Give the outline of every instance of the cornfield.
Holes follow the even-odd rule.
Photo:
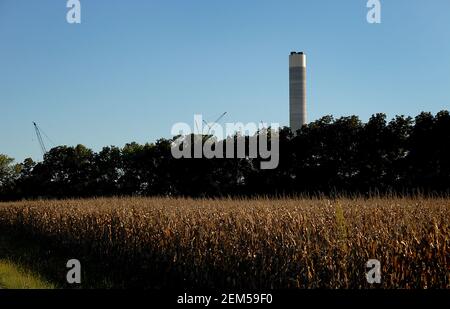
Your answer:
[[[48,256],[58,256],[61,261],[73,258],[79,259],[83,268],[83,287],[153,288],[186,287],[267,289],[290,288],[450,288],[450,203],[448,199],[403,198],[307,199],[283,198],[231,199],[135,198],[101,198],[88,200],[32,201],[0,204],[0,233],[25,244],[42,247]],[[366,277],[366,261],[377,258],[381,264],[381,284],[368,284]],[[61,262],[46,266],[45,271],[60,286],[65,286],[65,264]]]

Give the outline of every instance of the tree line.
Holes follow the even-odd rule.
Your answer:
[[[121,148],[113,146],[105,147],[98,153],[82,145],[55,147],[45,154],[42,162],[35,162],[29,158],[18,164],[5,155],[0,155],[0,200],[12,200],[42,198],[69,198],[107,196],[184,196],[199,197],[273,195],[351,195],[392,194],[407,195],[419,193],[426,194],[450,194],[450,116],[448,111],[441,111],[435,115],[423,112],[414,118],[399,115],[387,122],[385,114],[374,114],[365,124],[356,116],[343,117],[336,119],[329,115],[304,126],[295,134],[287,127],[279,129],[279,141],[280,155],[278,168],[271,170],[259,169],[261,158],[211,159],[174,159],[171,153],[171,146],[174,139],[163,139],[144,145],[132,142]]]

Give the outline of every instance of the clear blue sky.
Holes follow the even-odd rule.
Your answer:
[[[286,126],[288,122],[288,55],[291,50],[306,51],[308,58],[308,112],[310,121],[330,113],[336,117],[356,114],[365,122],[372,113],[385,112],[390,118],[397,114],[415,115],[423,110],[434,112],[450,108],[450,0],[382,0],[382,25],[371,25],[366,22],[366,0],[333,1],[329,0],[291,1],[237,0],[208,1],[96,0],[82,0],[82,24],[72,25],[66,22],[66,0],[0,0],[0,151],[20,161],[29,156],[39,160],[41,155],[31,122],[36,121],[56,144],[74,145],[81,143],[95,150],[107,145],[123,146],[127,142],[151,142],[161,137],[170,137],[170,129],[175,122],[183,121],[193,124],[193,113],[202,113],[210,122],[226,110],[225,122],[278,122]]]

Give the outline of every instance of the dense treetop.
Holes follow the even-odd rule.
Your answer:
[[[121,148],[109,146],[97,153],[80,144],[75,147],[59,146],[46,153],[42,162],[37,163],[30,159],[15,165],[12,158],[0,154],[0,199],[5,200],[28,198],[56,198],[125,195],[203,196],[311,194],[358,194],[387,193],[409,194],[419,192],[430,194],[448,194],[450,190],[450,116],[448,111],[442,111],[437,114],[423,113],[414,118],[398,116],[388,122],[384,114],[373,115],[367,123],[362,123],[357,116],[343,117],[338,119],[328,116],[306,125],[295,134],[287,127],[280,129],[280,160],[278,168],[271,170],[260,170],[259,158],[225,159],[174,159],[170,151],[172,140],[164,139],[142,145],[132,142]]]

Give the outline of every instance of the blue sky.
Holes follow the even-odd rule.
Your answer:
[[[129,141],[151,142],[161,137],[169,138],[172,124],[182,121],[193,124],[193,113],[202,113],[207,120],[212,121],[225,111],[229,112],[222,122],[275,122],[288,125],[288,55],[291,50],[306,51],[308,58],[308,119],[314,120],[330,113],[336,117],[355,114],[365,121],[374,113],[383,112],[392,117],[397,114],[414,115],[423,110],[435,113],[450,106],[450,0],[382,0],[382,23],[377,25],[366,23],[366,0],[333,1],[329,0],[291,1],[241,0],[214,1],[186,0],[143,1],[133,0],[82,0],[82,24],[76,25],[66,23],[66,0],[0,0],[0,151],[20,161],[30,156],[37,160],[42,159],[31,121],[36,121],[56,144],[74,145],[81,143],[96,150],[108,145],[122,146]]]

